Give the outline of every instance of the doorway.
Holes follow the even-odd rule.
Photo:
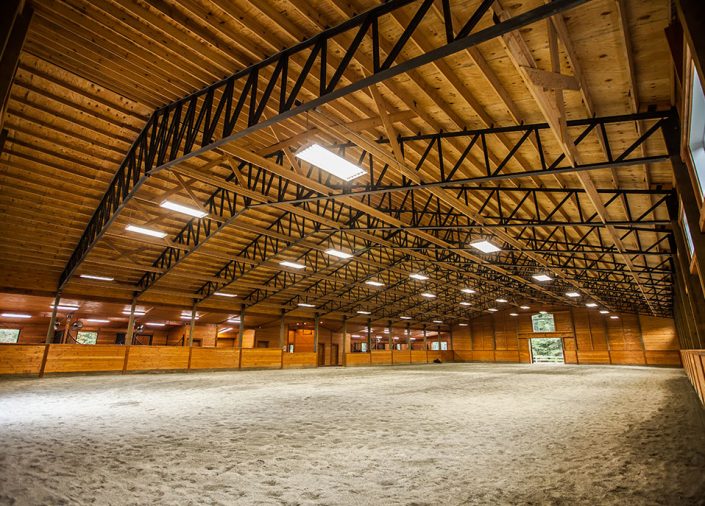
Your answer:
[[[330,364],[335,366],[339,365],[339,345],[337,344],[332,344],[331,347],[331,360]]]
[[[562,338],[530,338],[530,344],[532,363],[557,364],[564,364],[564,359]]]
[[[319,344],[318,347],[318,366],[324,366],[325,364],[325,345],[323,344]]]

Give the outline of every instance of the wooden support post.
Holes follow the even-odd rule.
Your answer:
[[[136,304],[136,299],[137,298],[133,297],[130,308],[130,313],[128,323],[127,332],[126,332],[124,345],[129,347],[132,343],[134,334],[135,312]]]
[[[242,350],[243,344],[245,324],[245,318],[246,308],[245,304],[241,304],[240,321],[238,333],[238,344],[237,346],[239,350]]]
[[[315,313],[314,318],[314,351],[316,354],[316,360],[317,366],[319,361],[319,350],[318,352],[319,344],[319,326],[320,322],[319,313]],[[325,356],[324,358],[324,366],[325,364]]]
[[[449,329],[449,351],[454,351],[453,329],[452,325]]]
[[[190,348],[193,346],[193,342],[195,330],[195,326],[197,313],[196,308],[196,303],[194,303],[192,307],[190,323],[189,330],[189,344],[188,344]]]
[[[57,292],[55,297],[50,320],[49,326],[46,337],[45,344],[52,344],[55,334],[56,317],[61,296],[61,292]]]
[[[423,347],[426,352],[426,356],[427,354],[428,349],[427,336],[427,328],[425,324],[423,327]]]
[[[406,327],[407,347],[410,352],[411,352],[412,348],[411,338],[410,325],[407,321]]]
[[[388,337],[389,350],[392,351],[394,347],[392,325],[392,321],[388,319],[388,328],[389,332]]]
[[[285,320],[286,310],[282,308],[281,313],[280,321],[279,338],[279,347],[283,353],[288,351],[286,340],[286,329]]]
[[[371,353],[372,348],[371,347],[371,318],[367,318],[367,353]]]
[[[350,351],[348,346],[347,327],[347,319],[346,315],[343,315],[343,319],[342,334],[343,335],[342,342],[342,350],[343,348],[342,357],[342,365],[346,367],[346,354]]]

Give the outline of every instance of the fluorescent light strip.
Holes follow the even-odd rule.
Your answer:
[[[600,310],[600,312],[599,310],[600,314],[608,314],[611,312],[607,310]]]
[[[365,284],[376,287],[379,287],[384,286],[384,283],[382,283],[377,281],[367,280],[369,281],[365,281]]]
[[[297,269],[304,269],[305,265],[289,261],[281,261],[279,264],[280,266],[292,268]]]
[[[100,281],[114,281],[113,277],[102,276],[86,274],[82,274],[78,277],[85,279],[88,279]]]
[[[611,315],[610,318],[611,319],[619,319],[619,316],[615,315]]]
[[[411,273],[409,277],[417,280],[424,281],[429,279],[428,277],[422,274],[418,273]]]
[[[241,321],[239,317],[237,318],[232,318],[227,320],[228,323],[237,323],[237,324],[241,323]]]
[[[444,322],[440,320],[433,320],[432,322],[434,323],[441,324]]]
[[[554,279],[545,274],[535,274],[531,276],[531,277],[537,281],[542,282],[552,281],[550,280]]]
[[[87,322],[96,323],[110,323],[110,320],[104,319],[95,319],[90,318],[86,319]]]
[[[497,297],[496,302],[501,303],[507,303],[508,301],[507,299],[499,298],[498,299]]]
[[[518,316],[518,313],[510,313],[510,316],[514,317]]]
[[[529,310],[530,308],[530,306],[523,305],[519,307],[521,308],[519,309],[525,310]]]
[[[462,300],[459,304],[463,306],[471,306],[471,303],[463,301]]]
[[[213,296],[214,295],[222,297],[234,298],[238,296],[237,295],[223,292],[214,292]]]
[[[593,308],[598,306],[598,304],[593,302],[588,302],[590,303],[586,303],[586,307]]]
[[[485,240],[477,241],[469,244],[474,248],[484,253],[492,253],[501,251],[501,249],[489,241]]]
[[[201,210],[182,205],[168,200],[164,200],[160,205],[160,207],[198,218],[203,218],[209,214]]]
[[[461,327],[466,327],[470,325],[466,323],[465,323],[459,323],[458,325]]]
[[[580,293],[576,292],[566,292],[565,296],[566,295],[568,297],[575,298],[580,297]]]
[[[359,310],[355,312],[358,314],[367,315],[368,315],[372,314],[370,313],[372,312],[368,311]]]
[[[147,312],[143,311],[137,311],[137,309],[134,313],[135,316],[145,316]],[[125,310],[121,313],[124,315],[128,315],[129,316],[131,314],[129,310]]]
[[[59,304],[56,308],[57,310],[66,311],[75,311],[79,309],[79,306],[75,305],[65,305]],[[50,306],[51,309],[54,309],[54,306]]]
[[[295,156],[345,181],[350,181],[366,174],[365,170],[342,157],[315,143],[295,154]]]
[[[340,250],[332,249],[332,248],[325,251],[326,254],[337,257],[343,259],[348,259],[353,257],[353,255],[349,253]]]
[[[421,293],[421,296],[427,298],[436,298],[436,295],[428,292],[423,292],[425,293]]]
[[[182,314],[180,317],[180,319],[184,319],[191,320],[192,318],[192,316],[190,315],[186,315]],[[195,319],[195,320],[199,320],[200,318],[200,316],[196,316]]]
[[[305,303],[299,303],[297,304],[299,307],[312,308],[316,307],[315,304]]]
[[[488,308],[487,311],[492,312],[496,312],[499,310],[495,308]]]
[[[4,313],[0,314],[1,317],[8,318],[27,319],[32,317],[33,316],[29,314],[19,313],[15,313],[7,312],[9,313]]]
[[[127,231],[138,233],[140,234],[158,238],[164,238],[168,235],[164,232],[150,229],[138,226],[133,225],[129,225],[125,227]]]
[[[219,335],[221,333],[224,333],[233,330],[232,327],[225,327],[227,328],[219,329],[218,331]]]
[[[167,325],[164,323],[151,322],[147,322],[146,325],[148,326],[159,327],[163,327]]]
[[[463,288],[462,290],[461,288],[461,292],[468,294],[473,294],[477,292],[473,289],[469,288]]]
[[[407,316],[400,316],[399,318],[403,320],[408,320],[412,319],[411,317]]]

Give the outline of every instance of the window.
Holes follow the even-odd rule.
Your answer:
[[[431,350],[439,350],[439,342],[435,341],[431,342]]]
[[[693,73],[691,96],[691,103],[689,133],[689,147],[700,191],[701,198],[705,196],[705,96],[700,78],[696,70],[693,65],[692,75]]]
[[[681,223],[689,255],[692,259],[694,252],[694,244],[692,238],[691,232],[689,226],[685,212],[682,209],[681,214]]]
[[[446,341],[442,341],[441,344],[441,350],[443,351],[447,351],[448,349],[448,343]]]
[[[288,349],[289,353],[294,353],[294,344],[289,344],[289,345]]]
[[[555,332],[555,325],[554,318],[553,314],[549,313],[538,314],[532,315],[532,320],[533,332]]]
[[[94,331],[80,331],[77,333],[76,340],[77,344],[96,344],[98,335],[98,333]]]
[[[17,344],[20,332],[20,329],[0,329],[0,343]]]

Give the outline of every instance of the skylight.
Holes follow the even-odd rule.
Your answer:
[[[366,174],[365,170],[342,157],[323,147],[315,143],[295,154],[295,156],[345,181],[350,181]]]
[[[531,277],[537,281],[542,282],[552,281],[550,280],[554,279],[545,274],[535,274],[531,276]]]
[[[481,240],[470,243],[470,246],[484,253],[492,253],[501,251],[501,249],[489,241],[485,240]]]

